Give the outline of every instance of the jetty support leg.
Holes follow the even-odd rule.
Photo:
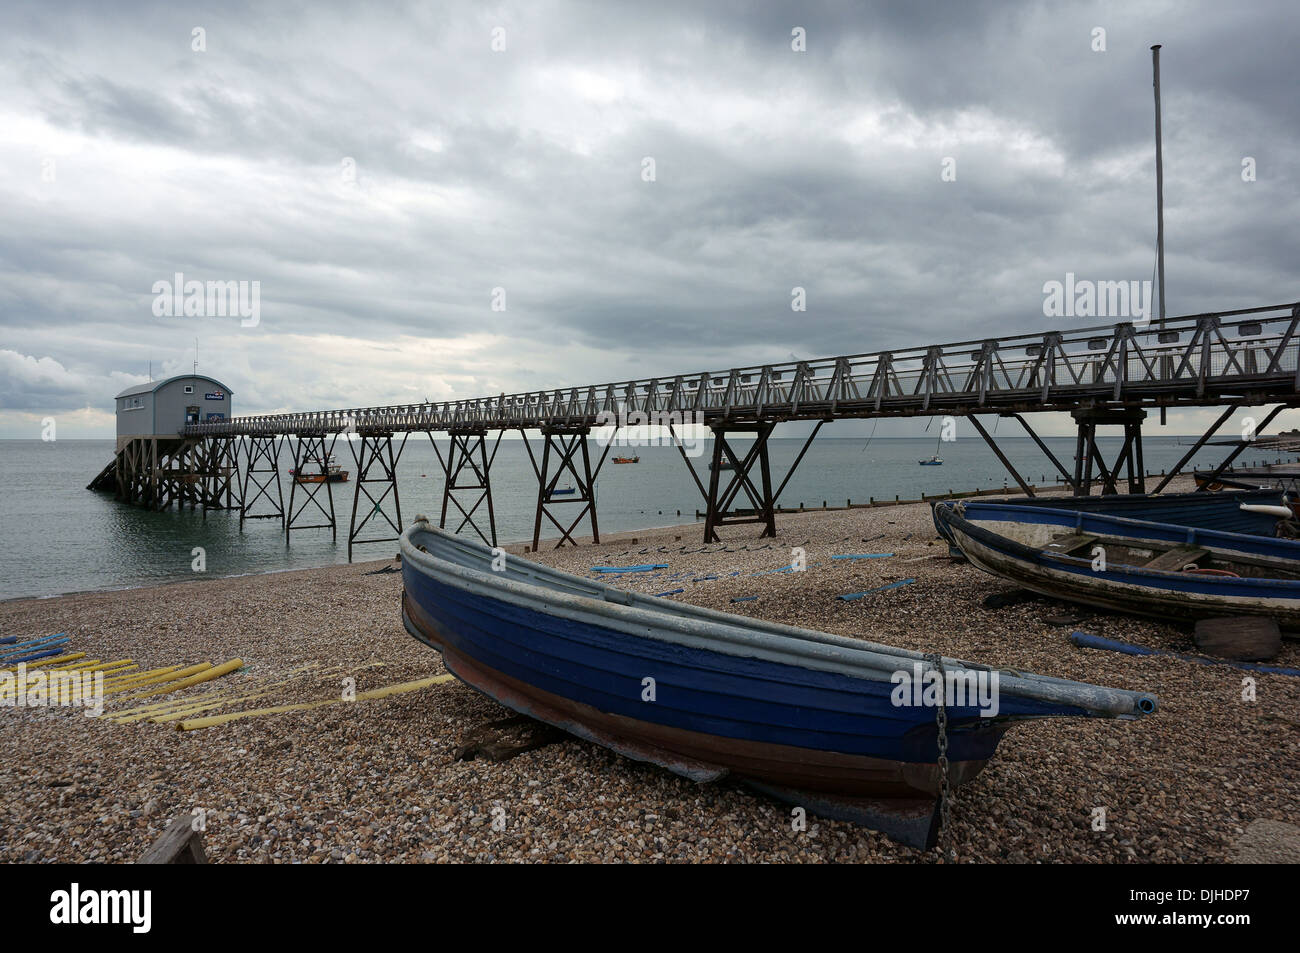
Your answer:
[[[1035,495],[1033,487],[1024,480],[1002,451],[993,438],[975,415],[969,415],[968,419],[995,454],[999,460],[1015,480],[1025,494],[1031,497]]]
[[[1204,433],[1180,460],[1160,482],[1152,492],[1152,494],[1159,494],[1172,479],[1181,472],[1183,468],[1233,414],[1239,409],[1240,405],[1234,404],[1229,406],[1210,428]]]
[[[248,437],[246,452],[246,465],[240,491],[240,524],[241,530],[246,519],[280,519],[282,531],[285,524],[285,511],[282,485],[279,476],[278,462],[283,439],[274,434],[256,434]],[[256,512],[259,502],[270,508],[270,512]],[[250,496],[250,486],[253,490]]]
[[[540,468],[525,433],[524,440],[538,483],[532,547],[535,552],[540,543],[543,516],[562,533],[555,547],[561,548],[566,542],[577,545],[573,533],[585,517],[590,516],[593,542],[599,543],[595,482],[613,443],[607,443],[596,468],[592,470],[588,440],[591,428],[547,426],[541,429],[544,444]],[[556,517],[551,508],[580,503],[578,514],[566,525]],[[567,470],[573,483],[573,493],[556,494],[558,483]],[[551,469],[553,454],[556,465]],[[576,459],[579,455],[581,459],[580,468]]]
[[[429,438],[444,474],[444,486],[439,527],[446,529],[449,504],[454,505],[463,517],[454,532],[458,534],[468,524],[488,546],[497,547],[497,539],[490,473],[504,430],[498,433],[491,455],[486,452],[486,428],[468,428],[448,431],[450,442],[447,458],[443,457],[430,431]],[[488,533],[484,533],[475,519],[475,514],[484,502],[487,510]],[[459,496],[464,490],[476,495],[472,504],[467,510]]]
[[[759,538],[775,537],[775,497],[772,492],[768,440],[775,425],[775,421],[759,421],[747,424],[716,424],[711,427],[714,436],[709,485],[705,498],[706,510],[704,537],[706,543],[721,541],[715,529],[724,525],[757,523],[765,527]],[[728,437],[735,433],[754,433],[754,441],[742,458],[732,446]],[[742,489],[753,506],[750,511],[735,511],[732,505]],[[724,485],[721,480],[724,457],[731,467],[729,481]],[[756,463],[759,467],[761,488],[754,483],[751,473]]]
[[[333,540],[337,541],[337,524],[331,484],[327,478],[314,482],[300,482],[301,477],[313,475],[313,471],[318,467],[321,474],[327,475],[329,457],[339,434],[335,433],[327,449],[325,432],[300,433],[294,443],[294,473],[291,477],[288,516],[285,526],[286,545],[289,545],[292,529],[330,528]],[[323,489],[325,493],[328,508],[319,501],[318,496]],[[319,518],[325,521],[320,523],[305,523],[301,520]],[[301,490],[302,501],[295,509],[294,500]],[[314,504],[315,510],[307,509]]]
[[[1287,405],[1278,405],[1265,418],[1263,422],[1255,427],[1251,440],[1244,440],[1216,467],[1207,483],[1215,482],[1224,471],[1229,468],[1238,456],[1251,446],[1251,441],[1258,436]],[[1198,492],[1204,489],[1204,485],[1199,485],[1195,488]]]
[[[377,432],[359,432],[360,441],[349,441],[356,469],[353,506],[348,537],[348,558],[351,563],[354,545],[395,541],[400,538],[402,523],[396,466],[399,461],[409,434],[403,434],[396,453],[393,448],[393,433],[389,431]],[[393,535],[371,535],[363,538],[362,533],[373,520],[375,524],[371,532],[385,533],[384,523]],[[384,507],[390,495],[394,514],[390,514]],[[377,497],[371,490],[372,485],[381,491]],[[364,494],[367,504],[359,502]]]
[[[1012,413],[1004,416],[1011,417],[1019,422],[1026,432],[1048,458],[1067,485],[1077,494],[1078,487],[1075,479],[1045,443],[1033,429],[1020,413]]]
[[[1080,408],[1070,412],[1078,427],[1075,492],[1080,495],[1090,495],[1094,464],[1102,479],[1102,495],[1119,494],[1119,480],[1123,470],[1130,493],[1142,493],[1146,490],[1142,447],[1142,423],[1146,417],[1146,411],[1138,408]],[[1124,442],[1108,467],[1097,443],[1097,426],[1123,426]]]

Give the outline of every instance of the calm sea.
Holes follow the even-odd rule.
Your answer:
[[[277,520],[249,521],[241,533],[237,512],[148,512],[83,488],[112,457],[112,440],[61,440],[54,442],[0,440],[0,599],[134,586],[192,578],[192,548],[205,549],[207,575],[229,575],[319,566],[347,561],[347,530],[354,483],[334,486],[340,529],[335,542],[326,528],[296,532],[287,548]],[[918,467],[937,447],[931,438],[834,438],[819,436],[781,497],[781,505],[864,502],[869,498],[917,498],[920,494],[1003,486],[1007,477],[983,441],[968,438],[941,445],[942,467]],[[692,521],[702,501],[675,448],[638,447],[641,463],[617,467],[607,462],[597,481],[601,531],[614,532]],[[536,483],[526,451],[518,440],[503,440],[492,471],[499,538],[504,542],[531,539]],[[402,514],[407,523],[419,512],[437,518],[441,497],[442,475],[427,438],[411,438],[399,465]],[[1034,483],[1051,470],[1040,451],[1025,437],[998,438],[1011,461]],[[1173,466],[1192,438],[1151,434],[1143,443],[1148,470]],[[778,485],[803,442],[798,438],[772,440],[773,483]],[[1046,442],[1067,466],[1073,457],[1074,440],[1049,437]],[[358,548],[357,559],[384,558],[396,551],[394,542]],[[1212,467],[1226,450],[1208,447],[1194,463]],[[347,447],[340,441],[336,453],[346,469],[355,470]],[[1108,460],[1120,445],[1119,437],[1101,441]],[[706,455],[693,462],[707,482]]]

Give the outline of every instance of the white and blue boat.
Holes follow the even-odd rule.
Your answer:
[[[1113,494],[1082,496],[1013,497],[992,502],[1067,510],[1077,510],[1113,516],[1192,527],[1274,537],[1280,522],[1295,519],[1288,495],[1279,489],[1251,489],[1238,492],[1200,492],[1152,495],[1140,494]],[[935,530],[952,544],[944,528],[935,516]]]
[[[941,533],[975,566],[1041,594],[1095,607],[1171,619],[1191,620],[1227,616],[1261,616],[1275,619],[1283,629],[1300,629],[1300,541],[1128,518],[1082,509],[1060,509],[1014,502],[937,502],[932,513]]]
[[[945,778],[939,757],[938,707],[898,691],[906,679],[943,679],[951,688],[946,698],[947,782],[954,787],[978,775],[1008,728],[1021,721],[1056,716],[1133,719],[1156,710],[1156,698],[1148,694],[1017,672],[729,614],[621,590],[513,556],[496,560],[487,546],[451,535],[420,519],[401,536],[404,625],[415,638],[439,650],[450,673],[505,706],[632,758],[654,763],[698,782],[729,776],[816,813],[866,824],[920,848],[934,843],[938,822],[937,799]],[[953,687],[978,683],[995,685],[996,711]]]

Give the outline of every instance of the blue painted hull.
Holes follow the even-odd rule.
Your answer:
[[[1284,495],[1281,490],[1252,490],[1238,493],[1211,493],[1207,492],[1157,495],[1110,495],[1071,497],[1020,497],[999,501],[1014,505],[1087,512],[1196,528],[1271,537],[1278,522],[1277,516],[1240,511],[1239,503],[1282,505]],[[935,528],[947,540],[946,530],[935,517]]]
[[[698,781],[730,776],[825,814],[866,822],[908,842],[925,843],[934,830],[934,797],[942,784],[934,703],[899,703],[898,676],[934,671],[917,653],[644,597],[509,556],[499,572],[489,570],[491,550],[418,525],[402,536],[404,622],[413,636],[441,651],[449,672],[502,704],[636,759],[650,761]],[[948,697],[948,781],[955,787],[981,771],[1007,729],[1018,720],[1064,715],[1130,718],[1155,710],[1151,696],[1011,672],[998,674],[994,717],[980,717],[990,698]],[[993,669],[948,659],[948,671],[993,679]]]
[[[770,743],[905,762],[934,763],[937,753],[934,709],[894,706],[890,700],[891,684],[665,644],[538,613],[463,592],[410,571],[406,580],[408,596],[435,622],[447,647],[493,670],[552,694],[619,716],[724,738]],[[951,709],[950,759],[983,761],[992,755],[1007,723],[980,717],[976,707]],[[1032,700],[1004,699],[1001,714],[1015,718],[1086,714],[1079,708],[1056,707]],[[657,699],[652,705],[640,700],[645,677],[655,678]]]
[[[940,504],[933,509],[935,521],[974,565],[1043,594],[1098,607],[1173,619],[1198,619],[1218,616],[1257,615],[1276,619],[1284,628],[1300,628],[1300,555],[1300,542],[1115,517],[1102,514],[1009,503]],[[1137,563],[1108,559],[1104,570],[1094,569],[1092,552],[1078,556],[1051,552],[1023,540],[1053,533],[1088,534],[1138,547],[1193,546],[1207,550],[1226,564],[1239,558],[1243,571],[1253,559],[1277,568],[1254,568],[1258,575],[1231,577],[1149,568]]]

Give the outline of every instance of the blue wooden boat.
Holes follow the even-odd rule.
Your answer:
[[[699,782],[730,776],[816,813],[865,823],[915,847],[932,845],[937,831],[936,799],[943,777],[938,761],[937,691],[928,706],[900,691],[900,685],[943,677],[953,686],[995,683],[996,712],[966,693],[947,695],[948,780],[954,787],[974,777],[992,756],[1003,734],[1018,721],[1055,716],[1134,718],[1156,709],[1152,695],[1009,671],[744,617],[633,593],[514,557],[506,557],[504,571],[493,571],[492,549],[436,529],[421,517],[401,537],[404,624],[414,637],[440,651],[450,673],[503,705],[638,760],[649,761]]]
[[[1253,489],[1241,492],[1208,493],[1204,492],[1153,495],[1137,494],[1118,494],[1065,497],[1060,496],[1014,497],[999,501],[1017,505],[1083,511],[1190,527],[1274,537],[1279,521],[1286,516],[1276,508],[1288,506],[1288,497],[1279,489]],[[952,545],[953,541],[932,512],[937,532]]]
[[[569,486],[565,487],[558,487],[548,490],[548,497],[564,495],[570,495],[575,494],[576,490],[573,486]]]
[[[1080,509],[1070,510],[1012,502],[961,502],[938,502],[933,511],[937,525],[973,565],[1044,595],[1093,606],[1170,619],[1198,619],[1223,616],[1262,616],[1275,619],[1283,629],[1300,629],[1300,541],[1203,529],[1177,524],[1129,519]]]

